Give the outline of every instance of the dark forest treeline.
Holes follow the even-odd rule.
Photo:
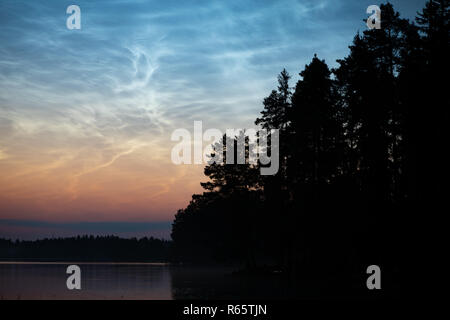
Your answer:
[[[13,241],[4,239],[0,239],[0,260],[13,261],[56,261],[60,262],[64,261],[95,262],[169,262],[171,242],[166,240],[162,240],[151,237],[125,239],[114,236],[77,236],[79,237],[45,239],[33,241]]]
[[[275,176],[261,176],[256,165],[207,165],[204,173],[211,181],[202,184],[205,190],[203,194],[193,196],[189,205],[176,214],[172,234],[177,258],[187,261],[215,260],[224,261],[239,261],[249,269],[270,265],[281,267],[293,282],[318,288],[365,286],[366,267],[373,264],[380,265],[385,279],[397,279],[388,283],[400,286],[403,264],[410,250],[420,250],[420,246],[413,239],[418,237],[414,212],[418,211],[425,215],[435,210],[440,193],[441,172],[446,160],[439,152],[446,144],[444,132],[448,122],[449,0],[427,1],[414,23],[400,17],[391,4],[380,5],[382,13],[381,28],[358,33],[353,39],[348,56],[338,61],[338,67],[332,70],[317,55],[300,73],[301,79],[291,88],[289,73],[284,69],[278,77],[278,88],[263,100],[264,108],[255,124],[267,129],[280,129],[280,169]]]

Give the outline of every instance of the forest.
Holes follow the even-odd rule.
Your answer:
[[[418,254],[423,244],[419,227],[423,216],[438,211],[438,200],[443,199],[441,170],[448,163],[441,151],[446,144],[444,140],[448,117],[449,0],[431,0],[418,12],[414,22],[402,18],[389,3],[381,5],[381,28],[357,33],[349,47],[349,55],[337,61],[337,67],[331,69],[317,54],[299,73],[301,79],[293,85],[288,71],[282,70],[278,77],[278,86],[263,101],[263,109],[254,124],[266,129],[280,129],[280,169],[275,176],[260,176],[257,165],[209,164],[203,169],[208,181],[201,184],[204,189],[203,194],[195,194],[187,207],[178,211],[173,224],[172,233],[175,256],[180,261],[200,262],[237,263],[250,274],[262,270],[280,270],[294,286],[330,290],[334,288],[351,290],[365,285],[360,278],[366,276],[367,267],[374,264],[380,266],[386,281],[385,289],[395,291],[406,281],[402,275],[407,259]],[[223,143],[215,146],[215,151],[225,147]],[[224,140],[237,138],[224,136]]]
[[[49,238],[33,241],[0,239],[0,261],[66,262],[167,262],[170,258],[170,252],[171,242],[166,240],[162,240],[151,237],[125,239],[114,236],[86,236],[82,236],[63,238]]]

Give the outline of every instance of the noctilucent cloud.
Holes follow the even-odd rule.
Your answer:
[[[177,128],[192,130],[194,120],[202,120],[204,128],[250,128],[262,108],[262,101],[276,85],[277,74],[285,67],[291,74],[293,86],[300,71],[315,53],[332,67],[348,53],[348,46],[357,32],[366,30],[366,9],[373,1],[348,0],[288,0],[270,1],[238,0],[171,1],[123,0],[93,1],[78,0],[32,1],[2,0],[0,4],[0,237],[29,238],[83,234],[152,235],[168,237],[171,221],[177,209],[185,207],[193,193],[201,192],[200,182],[205,180],[201,165],[175,166],[171,161],[171,132]],[[399,0],[391,2],[403,17],[411,18],[424,7],[425,1]],[[66,8],[73,3],[81,7],[81,30],[69,30],[66,26]]]

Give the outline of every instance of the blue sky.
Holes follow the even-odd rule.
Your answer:
[[[170,222],[178,208],[186,206],[192,193],[200,191],[199,183],[202,179],[202,167],[176,168],[170,162],[171,134],[177,127],[192,130],[194,120],[203,120],[203,128],[250,128],[262,108],[262,101],[276,85],[277,74],[285,67],[293,77],[292,87],[298,78],[298,74],[316,53],[332,67],[348,53],[348,48],[356,32],[365,30],[366,9],[373,1],[312,0],[246,1],[242,0],[168,1],[119,0],[97,1],[70,0],[38,1],[0,0],[0,236],[20,236],[20,224],[27,229],[27,237],[49,236],[37,230],[78,232],[109,229],[120,235],[119,222],[136,223]],[[391,2],[404,18],[412,18],[425,4],[424,0],[398,0]],[[81,30],[67,30],[66,25],[66,7],[76,3],[81,9]],[[129,224],[122,233],[129,235]]]
[[[261,100],[275,85],[276,75],[285,67],[294,77],[315,53],[332,65],[347,53],[347,48],[357,30],[365,30],[365,9],[374,1],[298,0],[262,1],[129,1],[119,0],[97,1],[1,1],[0,8],[0,64],[1,106],[15,105],[43,117],[49,115],[53,118],[82,117],[80,107],[94,105],[108,125],[112,117],[131,125],[131,131],[148,130],[149,125],[160,129],[180,123],[190,124],[192,120],[199,118],[217,125],[219,116],[227,117],[226,123],[250,125],[261,107]],[[82,30],[66,29],[66,8],[71,4],[80,5],[82,15]],[[412,16],[426,1],[404,0],[391,2],[405,16]],[[76,104],[78,110],[67,112],[61,108],[73,109]]]

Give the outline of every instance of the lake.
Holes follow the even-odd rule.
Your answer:
[[[257,299],[274,298],[279,299],[287,296],[286,284],[277,276],[263,277],[244,277],[232,275],[232,268],[215,268],[176,266],[160,263],[68,263],[0,262],[0,299],[151,299],[163,300],[182,299],[229,299],[244,298]],[[66,281],[70,275],[65,272],[70,264],[77,264],[81,270],[81,290],[67,290]]]

